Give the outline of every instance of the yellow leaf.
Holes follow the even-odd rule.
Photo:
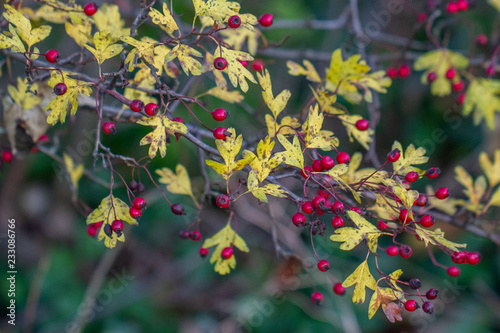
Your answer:
[[[397,203],[394,199],[375,193],[376,201],[374,205],[367,209],[376,212],[379,218],[385,220],[393,220],[399,215],[399,211],[396,212],[395,207],[397,207]]]
[[[326,151],[331,150],[340,144],[337,138],[333,136],[333,132],[325,130],[321,130],[324,120],[324,116],[322,112],[320,112],[317,103],[314,107],[310,106],[308,117],[302,126],[304,133],[305,148],[316,148],[321,149]]]
[[[248,189],[256,198],[265,203],[269,203],[266,195],[270,195],[276,197],[283,198],[287,197],[286,192],[280,188],[280,186],[276,184],[267,184],[264,186],[259,187],[259,181],[257,177],[257,170],[251,170],[248,177],[247,183]]]
[[[330,240],[343,243],[340,247],[341,250],[350,251],[364,240],[366,240],[369,248],[371,252],[376,253],[377,248],[378,238],[383,234],[376,227],[356,212],[352,211],[348,211],[347,213],[356,226],[358,228],[345,227],[335,230],[334,234],[330,236]]]
[[[487,205],[488,207],[491,206],[500,206],[500,187],[497,188],[497,189],[491,197],[491,198]]]
[[[27,45],[29,50],[31,46],[43,40],[48,37],[51,31],[51,27],[47,25],[43,25],[37,28],[32,29],[31,23],[29,19],[18,11],[13,7],[7,4],[4,5],[6,10],[3,14],[3,17],[14,26],[17,33],[20,37]]]
[[[139,57],[144,57],[145,61],[151,64],[155,63],[154,62],[154,57],[155,43],[151,41],[142,41],[144,40],[139,41],[131,37],[127,36],[121,36],[119,39],[126,43],[133,46],[135,49],[135,56]],[[127,64],[134,58],[130,59],[128,55],[126,62]]]
[[[376,170],[373,168],[366,168],[358,170],[361,164],[362,160],[362,154],[356,151],[351,157],[348,167],[347,171],[342,176],[343,181],[348,184],[353,184],[368,176],[372,174]],[[364,184],[366,187],[369,183],[374,182],[374,179],[370,178],[369,182]],[[378,173],[374,175],[376,177]]]
[[[219,32],[223,38],[224,43],[230,46],[236,50],[241,51],[246,42],[247,47],[248,51],[251,55],[255,55],[257,51],[258,47],[258,40],[261,34],[259,30],[253,28],[253,26],[249,24],[245,25],[243,21],[244,16],[243,18],[240,14],[240,19],[242,19],[242,26],[237,29],[230,29],[222,30]],[[256,23],[257,21],[254,15],[250,15],[254,18]],[[245,15],[249,15],[251,14],[243,14]],[[253,20],[247,20],[250,22]],[[251,29],[247,27],[252,27]]]
[[[112,44],[119,40],[120,36],[125,36],[130,34],[130,29],[125,27],[125,21],[121,17],[118,5],[104,2],[99,8],[99,9],[93,16],[95,24],[100,32],[107,31],[110,35]]]
[[[111,195],[109,195],[102,200],[98,208],[97,208],[89,214],[86,220],[87,225],[99,222],[103,222],[98,235],[98,241],[104,239],[104,243],[106,247],[111,248],[115,247],[118,240],[122,242],[126,241],[123,233],[119,236],[114,232],[112,232],[111,237],[105,234],[104,229],[106,225],[111,225],[114,220],[121,220],[122,222],[126,222],[132,225],[138,225],[137,221],[129,215],[129,206],[121,200]]]
[[[157,10],[153,8],[150,10],[149,15],[152,19],[153,23],[159,26],[163,30],[171,37],[174,38],[173,34],[176,30],[180,33],[178,26],[173,17],[166,3],[163,3],[163,13],[161,13]]]
[[[341,109],[334,106],[337,100],[337,96],[335,94],[331,94],[330,92],[318,90],[317,91],[313,90],[312,91],[314,96],[319,106],[321,111],[330,114],[337,115],[346,114],[344,113],[346,112]]]
[[[247,150],[244,151],[244,155],[252,158],[254,160],[250,163],[250,167],[255,170],[257,174],[257,178],[259,182],[263,182],[274,168],[276,168],[279,164],[283,162],[284,158],[283,154],[278,153],[272,156],[272,151],[275,145],[275,141],[271,141],[271,137],[267,136],[264,140],[260,140],[256,150],[257,155]]]
[[[418,224],[415,224],[416,230],[417,235],[424,241],[426,248],[429,243],[433,245],[439,246],[443,246],[455,252],[459,251],[458,248],[466,248],[467,244],[460,244],[452,242],[448,240],[444,237],[444,232],[439,228],[432,230],[427,229],[422,227]]]
[[[421,170],[412,165],[417,165],[422,164],[427,162],[429,158],[425,156],[426,152],[425,148],[421,147],[415,150],[415,146],[412,144],[409,145],[404,153],[402,146],[398,141],[395,141],[392,147],[392,150],[396,149],[400,150],[401,154],[400,158],[395,162],[393,164],[394,173],[404,176],[409,172],[414,171],[422,175]]]
[[[373,141],[372,136],[374,132],[371,128],[361,131],[356,127],[356,122],[364,117],[357,115],[340,115],[339,117],[342,121],[342,123],[345,127],[349,136],[350,142],[353,142],[355,138],[367,151],[369,148],[369,144]]]
[[[248,86],[247,80],[253,83],[257,83],[252,73],[243,66],[240,61],[252,61],[254,58],[249,54],[245,52],[228,49],[224,47],[220,46],[213,53],[214,58],[220,57],[222,56],[227,62],[227,67],[222,71],[227,74],[231,83],[235,89],[239,85],[243,92],[247,92],[249,87]]]
[[[460,166],[456,166],[455,171],[456,175],[455,177],[457,181],[465,187],[463,192],[469,199],[470,204],[466,205],[466,209],[475,213],[478,214],[481,212],[484,206],[481,203],[481,199],[485,193],[487,188],[486,178],[483,176],[478,177],[475,182],[472,178],[464,168]]]
[[[16,104],[17,104],[23,109],[30,109],[41,102],[42,99],[38,96],[33,93],[38,90],[38,83],[32,83],[30,87],[28,84],[27,79],[22,80],[19,76],[17,79],[17,89],[15,86],[9,85],[7,87],[9,94]]]
[[[201,53],[193,48],[187,45],[182,44],[178,44],[166,55],[165,60],[167,62],[171,61],[177,58],[180,63],[182,68],[186,75],[189,75],[189,73],[196,76],[202,74],[202,64],[197,60],[192,57],[202,57]]]
[[[304,67],[303,67],[298,64],[294,62],[289,60],[288,62],[287,60],[287,65],[289,72],[290,75],[297,76],[301,75],[306,76],[306,79],[313,82],[321,82],[321,79],[318,74],[315,68],[309,60],[303,60],[303,63]]]
[[[360,264],[352,274],[346,278],[346,280],[341,285],[346,288],[356,284],[352,299],[353,303],[364,303],[365,299],[366,292],[365,288],[369,288],[373,290],[377,288],[376,282],[369,270],[367,260]]]
[[[378,309],[382,305],[386,305],[393,301],[404,299],[404,294],[400,291],[395,291],[390,288],[381,288],[377,286],[377,287],[370,301],[368,313],[368,317],[370,320],[374,316]]]
[[[213,19],[218,25],[222,25],[225,20],[229,17],[238,14],[240,8],[240,4],[236,2],[224,0],[209,0],[205,1],[201,0],[193,0],[196,15],[195,16],[194,21],[199,16],[206,15]]]
[[[488,3],[491,5],[500,12],[500,0],[488,0]]]
[[[166,185],[168,191],[174,194],[179,194],[188,195],[194,198],[193,191],[192,193],[191,183],[188,172],[184,166],[179,163],[176,167],[176,174],[168,168],[157,169],[155,172],[160,176],[159,182]]]
[[[495,113],[500,111],[500,80],[488,79],[476,79],[471,81],[466,92],[463,108],[463,114],[467,116],[473,112],[473,120],[475,125],[478,125],[483,119],[490,130],[495,129]]]
[[[111,35],[105,31],[95,32],[93,39],[95,48],[88,45],[84,45],[95,57],[99,65],[103,63],[104,61],[113,57],[119,54],[123,49],[122,45],[116,44],[112,44]]]
[[[204,95],[211,95],[229,103],[239,103],[243,101],[244,100],[244,96],[238,91],[237,90],[229,91],[227,89],[223,89],[219,87],[214,87],[206,92],[202,95],[197,96],[196,98],[198,98]]]
[[[482,169],[488,180],[490,188],[500,184],[500,149],[495,151],[494,156],[494,162],[492,163],[488,157],[487,153],[481,151],[479,158],[479,162]]]
[[[79,163],[76,167],[73,160],[68,154],[64,153],[63,156],[65,166],[70,176],[71,182],[73,186],[73,187],[76,191],[78,188],[78,183],[83,174],[84,170],[84,165]]]
[[[92,29],[92,24],[89,18],[87,18],[83,13],[83,16],[78,14],[70,11],[69,16],[71,20],[71,23],[65,21],[65,28],[66,32],[79,46],[84,47],[85,44],[89,44],[93,42],[91,33]]]
[[[148,155],[151,160],[157,155],[158,149],[162,158],[164,158],[166,154],[167,136],[168,135],[167,130],[179,134],[187,134],[187,127],[182,123],[170,120],[169,118],[163,115],[151,117],[143,117],[141,120],[137,121],[137,124],[154,127],[154,130],[141,139],[140,145],[150,145]]]
[[[48,5],[44,5],[38,8],[34,14],[34,19],[42,19],[49,22],[58,24],[62,24],[66,22],[69,18],[68,12],[63,11],[55,9],[55,8]],[[68,9],[73,10],[73,8],[65,5],[57,0],[59,8],[69,7]]]
[[[303,170],[304,166],[304,157],[301,149],[300,142],[298,136],[294,136],[292,144],[282,134],[278,134],[277,137],[282,146],[285,148],[285,152],[280,152],[283,156],[283,162],[288,165],[297,167]]]
[[[265,68],[263,74],[257,73],[258,80],[263,90],[262,94],[264,101],[272,112],[275,120],[285,107],[291,95],[290,91],[285,89],[275,98],[273,96],[271,80],[268,70]]]
[[[268,114],[266,114],[265,119],[268,130],[268,135],[273,138],[279,133],[283,135],[293,135],[297,133],[293,130],[296,128],[299,128],[301,125],[296,118],[293,118],[289,116],[284,116],[279,124],[276,122],[275,118]]]
[[[401,185],[395,185],[397,186],[392,186],[391,188],[393,192],[401,201],[409,213],[409,218],[410,216],[413,220],[412,209],[413,205],[416,199],[418,198],[419,194],[417,191],[411,190],[406,190],[406,188]]]
[[[234,255],[227,259],[222,259],[221,253],[224,248],[233,246],[244,252],[250,252],[244,240],[231,228],[230,223],[228,223],[224,228],[211,237],[205,240],[202,247],[205,248],[216,247],[211,256],[210,261],[211,264],[215,263],[214,271],[222,275],[230,273],[230,270],[236,268],[236,260]]]

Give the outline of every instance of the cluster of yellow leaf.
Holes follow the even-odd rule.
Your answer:
[[[110,195],[103,199],[98,207],[88,215],[86,221],[87,225],[100,222],[103,222],[100,230],[98,234],[98,241],[104,239],[105,246],[109,248],[114,248],[118,241],[125,242],[125,237],[123,232],[119,237],[113,232],[111,236],[105,235],[104,228],[107,224],[111,225],[114,220],[121,220],[122,222],[126,222],[132,225],[138,225],[137,221],[129,215],[129,206],[121,200]]]
[[[187,127],[183,123],[170,120],[165,114],[152,117],[144,117],[136,123],[138,124],[152,127],[155,129],[140,140],[140,145],[150,145],[148,155],[152,160],[157,155],[157,151],[159,151],[162,158],[166,157],[167,143],[167,135],[172,134],[187,134]]]
[[[463,108],[463,114],[467,116],[473,112],[473,120],[475,125],[477,125],[483,120],[491,131],[495,128],[495,113],[500,111],[500,80],[481,78],[476,78],[470,82],[469,86],[466,92]]]

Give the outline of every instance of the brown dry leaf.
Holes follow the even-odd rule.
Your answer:
[[[382,303],[382,309],[387,318],[391,323],[395,323],[396,319],[398,321],[402,321],[401,311],[401,307],[396,304],[397,303],[392,302],[386,305]]]

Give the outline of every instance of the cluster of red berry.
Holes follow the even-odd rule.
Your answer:
[[[452,1],[447,4],[446,9],[446,10],[448,13],[453,15],[458,13],[460,11],[465,11],[469,8],[469,4],[467,0],[459,0],[457,1]]]
[[[397,69],[394,67],[389,67],[386,71],[386,75],[392,79],[396,79],[399,75],[399,78],[404,79],[408,77],[411,73],[411,70],[409,66],[405,64],[401,64]]]

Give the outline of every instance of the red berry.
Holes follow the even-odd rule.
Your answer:
[[[361,210],[359,208],[355,207],[351,207],[350,210],[355,212],[359,214],[360,215],[362,214]]]
[[[313,210],[312,202],[311,201],[307,201],[303,203],[301,209],[302,207],[302,211],[307,214],[312,214]]]
[[[241,24],[241,18],[237,15],[233,15],[235,16],[231,16],[228,20],[228,25],[229,27],[234,29],[238,28]]]
[[[479,46],[483,47],[487,45],[488,43],[488,37],[484,34],[478,34],[476,38],[476,44]]]
[[[10,163],[12,161],[13,157],[13,155],[11,151],[9,150],[3,150],[1,154],[1,159],[6,163]]]
[[[418,180],[419,176],[417,172],[413,171],[406,173],[405,179],[409,182],[412,183]]]
[[[427,299],[431,300],[436,299],[439,293],[440,292],[436,289],[431,288],[431,289],[428,290],[425,295]]]
[[[469,5],[467,1],[465,0],[458,0],[457,3],[457,9],[460,11],[465,11],[467,10]]]
[[[447,199],[445,198],[449,197],[448,188],[444,187],[441,187],[436,191],[435,196],[439,199]]]
[[[427,14],[424,12],[422,12],[418,14],[418,22],[422,23],[426,21],[427,19]]]
[[[182,205],[178,203],[176,203],[172,205],[171,208],[172,213],[174,213],[176,215],[185,215],[185,213],[184,209]]]
[[[436,178],[440,175],[441,171],[440,168],[436,167],[434,167],[427,170],[425,175],[430,179],[432,179]]]
[[[314,304],[319,305],[320,305],[323,300],[323,295],[319,292],[315,291],[317,292],[313,292],[311,296],[311,300]]]
[[[254,70],[259,72],[262,71],[264,69],[265,65],[264,61],[261,59],[255,59],[252,64],[253,71]]]
[[[334,212],[335,214],[339,214],[343,213],[345,208],[343,203],[339,201],[335,201],[332,205],[331,208],[333,213]]]
[[[397,246],[391,245],[392,246],[388,246],[386,250],[387,255],[392,256],[397,256],[399,252],[399,250]]]
[[[150,116],[154,116],[158,113],[159,109],[157,104],[153,103],[148,103],[145,107],[145,113]]]
[[[321,165],[324,170],[330,170],[334,165],[334,161],[330,156],[326,156],[326,155],[321,158]]]
[[[462,264],[466,262],[467,260],[468,255],[465,252],[461,251],[457,251],[459,252],[454,252],[451,257],[452,261],[456,264]]]
[[[317,196],[313,198],[312,203],[312,204],[315,209],[323,209],[325,204],[325,198],[322,196]]]
[[[427,203],[428,200],[426,195],[422,194],[419,194],[419,196],[416,201],[415,204],[420,207],[424,207]]]
[[[45,57],[48,62],[53,63],[57,63],[57,62],[60,58],[58,51],[54,50],[49,50],[45,53]]]
[[[216,199],[216,204],[219,208],[224,209],[228,207],[230,203],[228,196],[221,194]]]
[[[350,157],[348,153],[344,152],[339,152],[336,157],[337,162],[338,164],[342,164],[345,163],[345,164],[349,163],[350,159]]]
[[[185,124],[185,120],[184,122],[183,118],[179,117],[174,117],[172,120],[176,122],[181,122],[179,123]]]
[[[452,90],[456,92],[460,91],[464,89],[464,82],[461,80],[457,82],[452,84]]]
[[[97,4],[92,2],[87,4],[86,4],[83,9],[84,13],[88,16],[92,16],[97,12],[98,8]]]
[[[328,261],[326,260],[320,260],[317,265],[318,269],[323,272],[325,272],[329,270],[330,269],[330,265]]]
[[[214,120],[218,121],[222,121],[228,118],[228,113],[225,109],[221,108],[217,108],[212,112],[212,116]]]
[[[467,262],[472,265],[475,265],[479,263],[480,259],[479,253],[475,252],[474,252],[467,254]]]
[[[336,283],[333,288],[334,293],[338,295],[342,295],[341,296],[345,294],[345,289],[342,285],[342,283]]]
[[[248,65],[248,61],[241,60],[237,60],[246,68]]]
[[[417,302],[413,300],[407,300],[404,305],[405,309],[410,312],[416,311],[415,310],[419,307]]]
[[[449,2],[446,8],[446,11],[450,14],[456,14],[458,12],[458,8],[457,3],[453,2]]]
[[[412,221],[412,218],[411,218],[408,210],[406,209],[402,209],[404,210],[401,210],[399,215],[399,219],[403,224]]]
[[[361,119],[357,121],[355,125],[358,130],[360,131],[364,131],[368,129],[369,125],[369,124],[368,120],[362,119]]]
[[[454,68],[449,68],[446,72],[445,77],[450,80],[451,80],[456,76],[456,72]]]
[[[120,232],[123,231],[123,222],[120,220],[114,220],[111,225],[111,229],[116,232]]]
[[[387,158],[388,161],[393,163],[400,159],[401,154],[400,150],[396,148],[397,149],[395,149],[388,153]]]
[[[389,228],[387,224],[383,221],[378,221],[377,226],[378,229],[382,231],[383,231]]]
[[[312,162],[312,167],[313,171],[318,172],[322,172],[323,170],[322,166],[321,161],[320,159],[317,159]]]
[[[144,108],[145,105],[144,104],[141,100],[133,100],[130,104],[130,109],[134,112],[141,112]]]
[[[405,78],[409,76],[411,72],[409,66],[405,65],[401,65],[398,70],[398,73],[399,77],[404,79]]]
[[[190,237],[193,241],[197,241],[201,239],[201,235],[199,231],[193,231],[190,233]]]
[[[463,104],[465,100],[466,95],[464,93],[460,94],[457,98],[457,104],[459,105],[463,105]]]
[[[486,75],[490,76],[494,76],[496,74],[496,70],[494,66],[492,65],[491,65],[486,68]]]
[[[392,79],[395,79],[397,76],[397,70],[393,67],[391,67],[387,69],[386,74],[386,75]]]
[[[213,63],[214,67],[218,70],[223,70],[227,67],[227,63],[228,64],[226,59],[222,57],[216,57]]]
[[[399,254],[402,258],[407,259],[412,256],[412,248],[410,246],[406,245],[402,245],[399,249]]]
[[[454,266],[450,266],[447,270],[447,274],[452,277],[456,277],[459,276],[460,273],[460,269],[458,267]]]
[[[221,255],[223,259],[228,259],[232,257],[233,255],[233,251],[232,247],[227,247],[222,250]]]
[[[301,169],[301,173],[302,177],[307,179],[309,176],[313,171],[311,167],[307,166],[306,165],[302,171]]]
[[[184,230],[185,231],[181,231],[179,234],[179,237],[184,240],[189,238],[190,237],[190,233],[189,232]]]
[[[141,217],[142,214],[140,209],[134,208],[136,207],[132,207],[129,209],[129,213],[131,217],[135,219],[136,218]]]
[[[425,215],[420,219],[420,223],[422,227],[430,227],[434,225],[435,221],[435,220],[434,216],[430,215]]]
[[[295,226],[300,227],[304,225],[306,220],[304,215],[302,213],[298,212],[292,216],[292,221]]]
[[[199,251],[199,255],[203,258],[207,256],[209,252],[207,248],[200,248]]]
[[[103,222],[102,221],[100,222],[94,223],[87,225],[87,234],[91,237],[95,237],[97,234],[99,230],[102,225]]]
[[[339,216],[335,216],[332,220],[332,222],[331,222],[334,229],[338,229],[344,226],[344,222],[342,218]]]
[[[102,131],[106,134],[115,134],[116,132],[116,124],[110,121],[107,121],[103,123],[101,127]]]
[[[263,27],[268,27],[272,25],[273,23],[273,15],[271,14],[266,13],[266,14],[261,15],[258,21]]]
[[[220,127],[216,127],[213,132],[213,135],[215,139],[217,139],[225,141],[226,139],[226,134],[227,128]]]
[[[145,209],[147,205],[146,200],[141,197],[136,197],[133,201],[133,206],[138,209]]]
[[[66,84],[65,84],[61,82],[55,85],[53,90],[54,94],[59,95],[63,95],[67,92],[67,88]]]
[[[430,82],[434,82],[437,78],[437,74],[434,72],[429,72],[427,76],[427,80]]]
[[[429,314],[432,314],[434,311],[434,307],[432,303],[427,301],[423,303],[422,307],[423,311]]]

